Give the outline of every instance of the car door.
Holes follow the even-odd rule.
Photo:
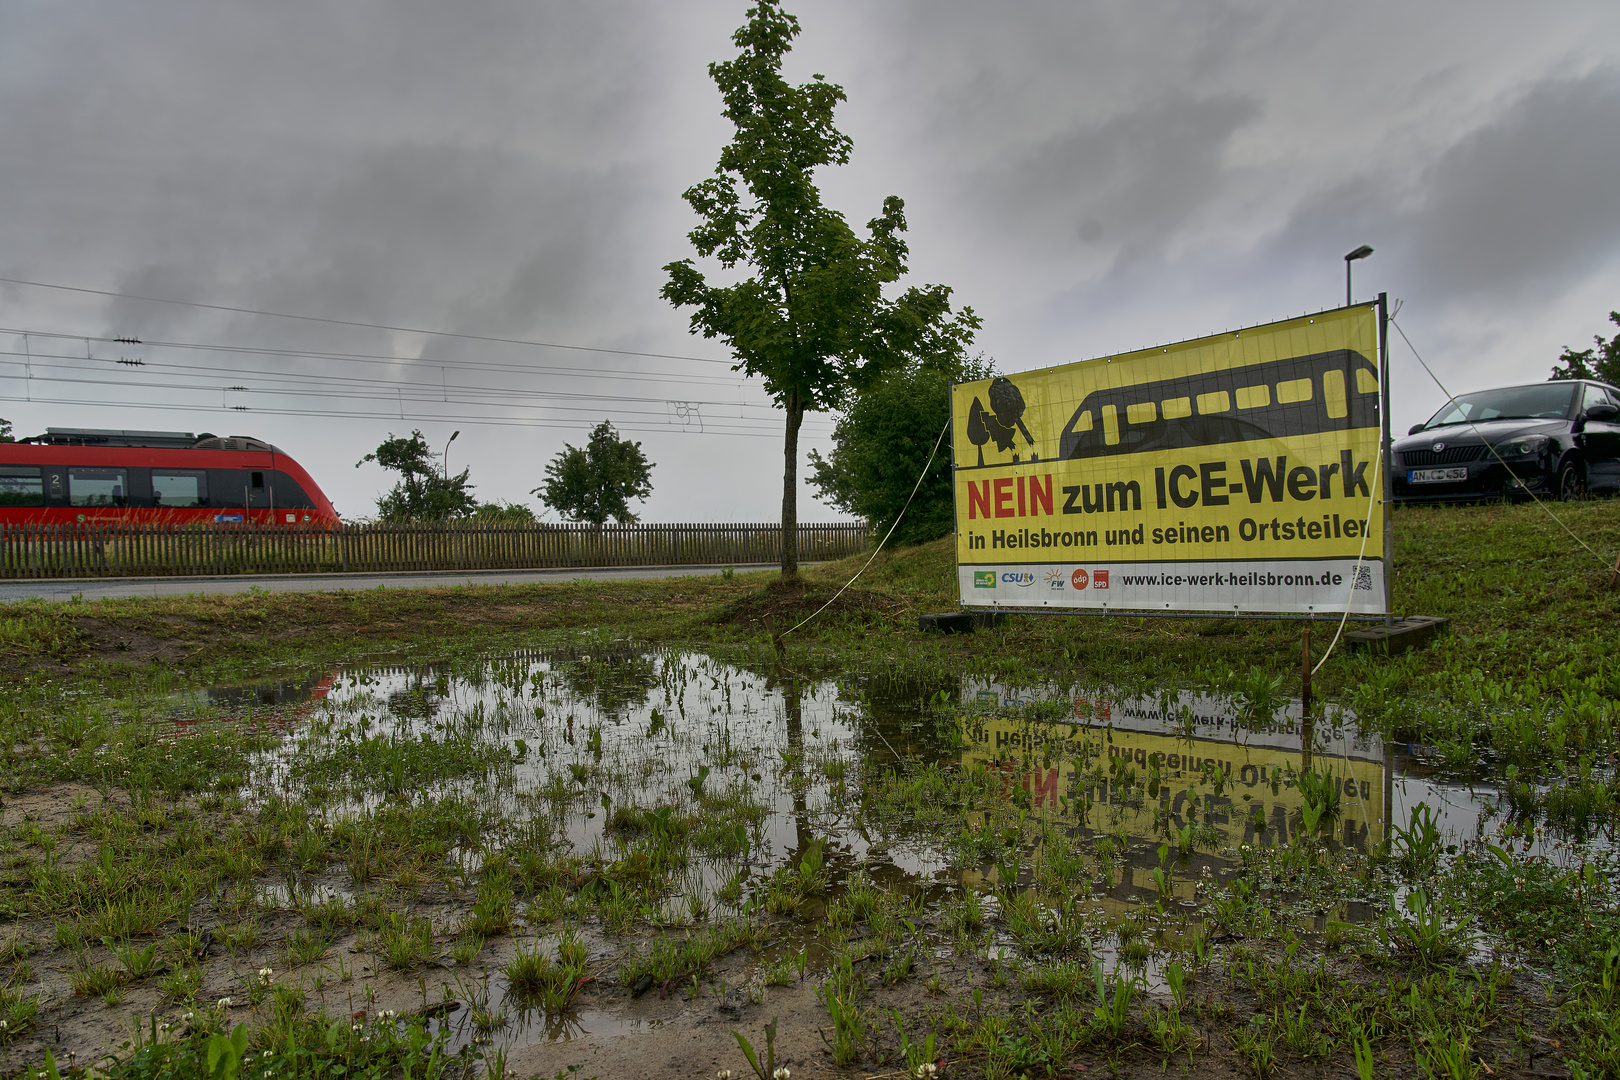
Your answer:
[[[1581,443],[1587,462],[1587,486],[1592,491],[1620,491],[1620,399],[1608,388],[1595,384],[1585,384],[1581,409],[1582,423]],[[1617,411],[1602,418],[1588,417],[1587,412],[1595,406],[1609,406]]]

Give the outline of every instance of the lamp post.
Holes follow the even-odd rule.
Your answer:
[[[459,430],[455,430],[447,441],[445,450],[442,455],[444,474],[444,478],[447,482],[448,476],[448,451],[450,444],[454,442],[459,435]]]
[[[1346,271],[1346,308],[1353,304],[1351,285],[1351,265],[1353,261],[1363,259],[1371,255],[1375,249],[1364,244],[1344,256]]]

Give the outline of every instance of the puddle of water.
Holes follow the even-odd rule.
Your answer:
[[[1333,708],[1307,713],[1296,700],[1256,712],[1241,701],[1209,694],[1019,691],[946,673],[896,678],[880,673],[831,680],[743,668],[699,653],[594,641],[577,647],[511,652],[472,661],[342,669],[308,679],[218,690],[180,700],[177,724],[222,712],[279,711],[288,734],[257,760],[248,793],[259,799],[275,793],[305,804],[330,825],[398,803],[431,804],[465,816],[473,834],[444,856],[466,875],[479,869],[483,842],[555,845],[608,865],[632,854],[634,836],[607,828],[616,811],[692,806],[699,792],[736,836],[692,858],[661,914],[674,920],[693,907],[720,914],[739,911],[772,874],[822,844],[829,888],[800,909],[799,930],[783,933],[757,960],[769,966],[805,953],[809,972],[828,965],[824,916],[858,873],[936,909],[968,890],[981,894],[987,917],[998,909],[1004,870],[989,862],[969,864],[936,833],[872,816],[866,798],[881,770],[910,764],[986,770],[999,780],[999,799],[969,809],[952,830],[1001,830],[1016,808],[1104,866],[1095,878],[1065,880],[1086,920],[1088,948],[1111,969],[1128,964],[1152,994],[1165,991],[1159,961],[1122,945],[1118,926],[1129,920],[1149,942],[1199,932],[1208,890],[1235,876],[1244,849],[1279,848],[1317,832],[1330,847],[1370,853],[1421,803],[1431,808],[1448,845],[1491,836],[1504,817],[1497,788],[1445,778],[1409,751],[1359,732],[1353,716]],[[647,1024],[634,1016],[593,1012],[535,1016],[508,1003],[502,978],[487,979],[480,1010],[509,1018],[493,1034],[510,1044],[634,1033]],[[1308,929],[1370,920],[1382,903],[1342,901],[1316,913]],[[1020,888],[1034,887],[1046,853],[1019,830]],[[1320,831],[1310,821],[1325,795],[1300,779],[1308,771],[1330,778],[1334,806]],[[1530,852],[1577,863],[1579,856],[1545,833],[1530,837]],[[480,1037],[470,1009],[445,1020],[463,1040]],[[1015,943],[991,932],[981,949],[990,958],[1012,957]],[[284,884],[260,885],[266,903],[293,906]]]

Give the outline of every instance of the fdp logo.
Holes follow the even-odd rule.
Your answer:
[[[1034,584],[1035,578],[1032,572],[1006,572],[1001,575],[1001,582],[1027,588]]]
[[[996,576],[994,571],[974,571],[973,584],[975,588],[994,588],[996,585]]]
[[[1082,590],[1086,588],[1088,583],[1088,573],[1086,569],[1081,568],[1073,571],[1071,578],[1071,585],[1077,590]]]
[[[1061,570],[1056,568],[1048,570],[1045,574],[1044,578],[1050,590],[1063,590],[1066,586],[1065,576]]]

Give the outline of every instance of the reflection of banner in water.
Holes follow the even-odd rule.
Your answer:
[[[1305,800],[1292,777],[1302,766],[1298,746],[1241,744],[1225,739],[1187,738],[1165,734],[976,717],[963,719],[964,767],[984,766],[1003,775],[1003,790],[1022,789],[1036,808],[1078,824],[1083,810],[1087,827],[1156,842],[1189,822],[1195,797],[1202,805],[1196,821],[1214,828],[1226,846],[1286,844],[1300,830]],[[1342,754],[1315,750],[1312,765],[1320,775],[1331,771],[1341,810],[1332,837],[1346,846],[1366,851],[1383,840],[1385,827],[1385,768],[1381,757],[1358,753]],[[1158,767],[1158,792],[1149,796],[1147,786],[1153,768]],[[1135,773],[1128,785],[1119,780],[1127,766]]]

